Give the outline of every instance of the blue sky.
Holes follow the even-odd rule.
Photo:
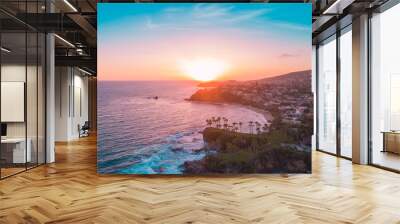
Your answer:
[[[99,13],[98,18],[99,30],[105,37],[109,37],[126,34],[137,34],[146,30],[157,29],[174,29],[176,30],[208,28],[226,28],[233,27],[244,30],[249,29],[255,29],[267,31],[270,33],[282,34],[281,38],[295,38],[300,40],[309,39],[311,28],[311,4],[306,3],[302,4],[296,3],[134,3],[98,3],[98,10]]]

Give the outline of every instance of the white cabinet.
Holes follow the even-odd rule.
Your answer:
[[[25,138],[6,138],[8,139],[3,139],[1,140],[1,144],[6,144],[9,146],[7,147],[12,147],[12,162],[15,163],[20,163],[31,162],[32,160],[32,155],[31,151],[32,143],[31,139],[29,139],[29,137],[25,143]],[[25,151],[25,145],[27,142],[27,146]]]

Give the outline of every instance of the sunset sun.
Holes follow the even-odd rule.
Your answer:
[[[205,59],[185,60],[181,61],[180,64],[180,68],[184,74],[197,81],[211,81],[216,79],[221,76],[224,72],[226,72],[228,68],[228,64],[223,61],[215,59],[207,58],[203,58]]]

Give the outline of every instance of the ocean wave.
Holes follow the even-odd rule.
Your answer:
[[[185,161],[198,160],[204,157],[204,153],[200,150],[204,145],[201,132],[206,126],[206,119],[219,116],[227,118],[231,121],[242,122],[244,127],[250,120],[265,123],[266,121],[263,115],[238,105],[194,103],[183,100],[191,95],[195,88],[187,83],[170,84],[156,88],[145,86],[141,83],[137,85],[112,86],[106,90],[99,88],[99,94],[103,96],[98,112],[98,163],[99,172],[106,173],[129,173],[140,174],[163,173],[173,174],[182,172],[180,167]],[[159,100],[147,99],[146,96],[161,96]]]

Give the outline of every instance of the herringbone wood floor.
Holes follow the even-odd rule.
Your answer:
[[[10,178],[0,181],[0,223],[173,223],[342,223],[400,223],[400,175],[368,166],[351,165],[351,162],[318,152],[313,152],[313,175],[247,175],[224,177],[169,177],[159,176],[155,177],[133,176],[102,176],[96,174],[96,138],[90,137],[80,141],[57,145],[57,163],[40,167]]]

